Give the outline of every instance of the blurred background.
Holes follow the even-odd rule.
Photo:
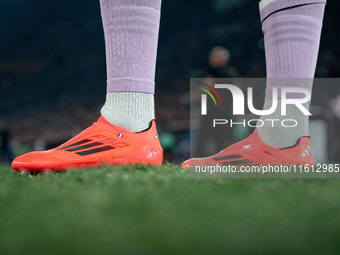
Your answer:
[[[14,156],[33,150],[39,150],[51,148],[67,140],[90,125],[99,117],[100,109],[104,102],[106,90],[106,72],[104,38],[98,0],[1,0],[0,5],[0,162],[10,162]],[[156,115],[161,141],[164,148],[166,160],[177,163],[189,157],[189,81],[190,77],[265,77],[265,63],[264,46],[257,0],[199,0],[193,1],[164,0],[162,6],[162,14],[159,38],[156,79]],[[328,1],[325,17],[316,77],[340,77],[340,72],[340,21],[338,17],[340,1]],[[328,161],[335,161],[340,153],[340,127],[340,96],[336,93],[326,106],[318,109],[325,129],[329,131],[327,139]],[[330,131],[327,126],[333,126]]]

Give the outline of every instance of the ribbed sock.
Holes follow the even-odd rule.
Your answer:
[[[154,107],[153,96],[155,88],[154,82],[160,15],[161,0],[100,0],[102,17],[105,37],[107,70],[107,95],[105,104],[102,109],[102,114],[108,121],[117,126],[134,132],[138,132],[144,130],[149,127],[151,120],[154,119]]]
[[[266,97],[264,105],[264,109],[270,108],[272,99],[272,89],[275,87],[291,86],[291,82],[293,78],[302,78],[296,79],[295,86],[304,88],[311,92],[316,65],[319,47],[322,23],[325,4],[325,0],[268,0],[270,1],[263,0],[260,2],[261,16],[263,24],[267,66],[267,82]],[[262,127],[257,129],[260,137],[265,143],[278,148],[283,148],[295,145],[300,137],[304,136],[308,136],[308,116],[305,116],[295,105],[288,105],[286,116],[281,116],[280,102],[279,106],[275,112],[269,116],[262,116],[261,119],[266,124]],[[285,127],[281,125],[277,125],[273,128],[271,123],[265,119],[295,119],[299,124],[295,127]],[[296,98],[297,94],[292,94],[289,98]],[[309,103],[303,105],[308,109]],[[279,89],[279,99],[281,97]]]

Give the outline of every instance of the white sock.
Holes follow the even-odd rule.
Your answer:
[[[150,127],[150,122],[155,119],[154,106],[154,94],[135,92],[113,92],[111,93],[107,93],[106,98],[105,104],[101,110],[102,115],[106,118],[105,119],[114,125],[133,132],[139,132],[145,130]]]
[[[284,116],[281,115],[281,100],[278,100],[278,107],[274,113],[266,116],[261,116],[260,120],[261,120],[265,123],[264,126],[257,128],[258,133],[263,142],[271,146],[278,148],[285,148],[290,146],[294,146],[298,141],[300,137],[308,136],[308,116],[304,115],[295,105],[287,105],[286,115]],[[284,127],[281,125],[281,121],[286,119],[295,119],[298,123],[296,127]],[[266,99],[264,105],[264,110],[269,109],[272,105],[272,99]],[[268,121],[271,119],[279,119],[280,121],[274,121],[274,128],[272,125],[272,121]],[[295,124],[291,121],[283,123],[285,125],[293,125]],[[308,110],[309,108],[309,102],[302,105]],[[257,124],[260,125],[260,123]]]

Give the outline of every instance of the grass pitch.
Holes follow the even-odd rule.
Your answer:
[[[340,180],[332,179],[192,179],[189,171],[173,165],[165,164],[160,167],[146,166],[103,167],[98,169],[72,170],[65,173],[33,176],[17,174],[8,167],[0,166],[0,254],[168,254],[340,254]]]

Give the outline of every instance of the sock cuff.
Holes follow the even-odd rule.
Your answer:
[[[260,0],[259,5],[261,21],[262,22],[269,16],[273,13],[274,13],[283,9],[290,8],[296,6],[306,5],[311,4],[318,4],[316,3],[322,4],[326,4],[326,0]]]

